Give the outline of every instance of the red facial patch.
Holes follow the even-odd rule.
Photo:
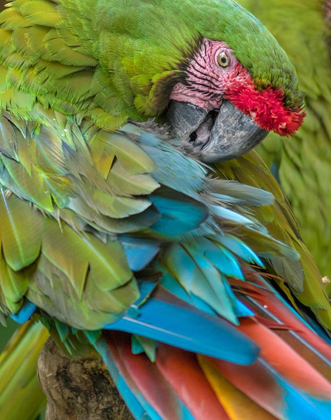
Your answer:
[[[284,94],[282,90],[275,90],[270,88],[260,91],[256,90],[252,78],[248,72],[242,65],[238,64],[236,73],[232,73],[227,79],[224,97],[229,100],[239,109],[244,113],[250,116],[261,128],[269,131],[273,131],[282,136],[292,136],[302,125],[305,114],[301,109],[294,111],[286,109],[283,103]]]
[[[249,116],[257,123],[259,127],[268,131],[273,131],[283,136],[293,135],[300,127],[305,116],[301,109],[293,111],[285,108],[283,101],[284,97],[283,91],[270,88],[260,91],[256,90],[253,79],[249,73],[232,53],[230,48],[222,42],[209,40],[205,38],[199,50],[186,70],[187,74],[186,84],[177,83],[172,91],[171,99],[183,102],[188,102],[205,109],[209,111],[220,108],[224,98],[230,100],[236,107]],[[224,69],[219,65],[217,59],[220,53],[226,54],[228,62]]]

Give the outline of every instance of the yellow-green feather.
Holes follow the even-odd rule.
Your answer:
[[[269,206],[257,208],[255,212],[255,216],[268,230],[273,237],[287,244],[298,252],[301,264],[296,265],[284,259],[274,261],[274,268],[277,274],[281,276],[287,281],[287,285],[279,284],[283,288],[290,288],[290,291],[298,298],[300,302],[312,309],[316,316],[323,325],[330,329],[331,325],[331,307],[327,292],[320,273],[311,255],[301,237],[299,227],[286,198],[279,185],[265,164],[255,151],[253,151],[237,159],[215,165],[217,169],[216,175],[220,176],[226,179],[238,180],[242,183],[272,192],[275,197],[275,202]],[[252,245],[250,232],[243,237],[247,243]]]
[[[36,373],[39,354],[49,335],[46,329],[39,323],[36,324],[28,323],[18,329],[18,330],[11,339],[4,350],[0,355],[0,404],[1,416],[8,420],[15,420],[19,419],[30,420],[35,420],[38,415],[46,405],[46,398],[41,389],[39,383]]]

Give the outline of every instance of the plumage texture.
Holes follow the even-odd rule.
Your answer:
[[[173,85],[184,76],[185,66],[204,36],[225,41],[253,78],[256,89],[284,90],[284,108],[294,111],[301,107],[302,100],[293,66],[261,23],[231,0],[163,1],[136,1],[16,0],[0,16],[0,50],[2,83],[0,133],[0,193],[1,247],[0,312],[23,320],[36,305],[35,317],[40,318],[61,348],[75,358],[92,344],[99,352],[130,409],[137,419],[234,419],[247,417],[294,419],[303,411],[321,420],[330,417],[330,347],[324,340],[331,325],[331,308],[318,271],[300,237],[294,216],[279,186],[255,152],[235,160],[206,167],[174,147],[167,129],[154,123],[136,124],[158,115],[167,107]],[[313,330],[318,320],[321,325],[318,336]],[[196,395],[204,396],[203,404],[197,404]],[[241,379],[250,377],[250,387]],[[253,368],[260,375],[250,375]]]

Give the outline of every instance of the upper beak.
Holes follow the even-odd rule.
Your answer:
[[[224,101],[219,111],[213,111],[209,113],[205,110],[189,103],[175,101],[171,101],[168,109],[167,119],[177,138],[181,143],[181,147],[189,153],[194,155],[204,162],[209,163],[236,158],[244,154],[259,144],[267,135],[268,131],[262,129],[248,116],[235,107],[230,101]]]

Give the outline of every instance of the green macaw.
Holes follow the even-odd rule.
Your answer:
[[[330,124],[331,102],[331,93],[330,29],[331,5],[329,0],[269,0],[265,1],[251,0],[238,0],[242,5],[256,15],[270,30],[284,49],[296,67],[300,85],[305,92],[305,111],[307,116],[302,127],[290,141],[283,141],[277,134],[270,135],[259,151],[268,164],[275,169],[284,190],[289,200],[301,228],[302,236],[313,255],[323,276],[331,276],[331,189],[328,181],[331,177],[331,128]]]
[[[294,216],[276,180],[253,149],[271,131],[286,137],[295,134],[303,122],[302,96],[293,65],[268,30],[255,17],[231,0],[144,0],[29,0],[14,0],[0,16],[0,96],[1,118],[0,143],[0,315],[4,322],[7,315],[20,322],[41,320],[62,350],[77,358],[93,346],[101,355],[130,410],[136,419],[294,419],[306,412],[307,418],[328,419],[331,412],[331,349],[326,341],[331,324],[331,307],[320,275],[301,238]],[[45,333],[37,343],[45,342]]]

